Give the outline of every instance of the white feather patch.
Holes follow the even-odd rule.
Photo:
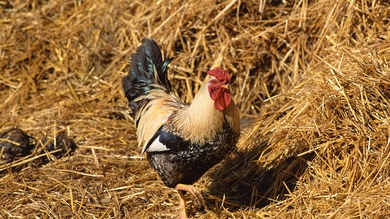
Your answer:
[[[153,142],[147,149],[142,151],[142,153],[146,151],[147,152],[158,152],[167,151],[171,150],[167,148],[166,145],[162,144],[159,140],[160,136],[156,138]]]

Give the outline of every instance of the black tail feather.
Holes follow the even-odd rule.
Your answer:
[[[151,84],[157,84],[162,85],[166,88],[168,92],[171,91],[171,85],[168,79],[167,68],[172,59],[168,58],[162,56],[160,49],[156,42],[150,38],[144,38],[142,41],[143,45],[138,47],[136,53],[131,55],[131,68],[127,76],[124,77],[122,83],[125,94],[129,102],[129,106],[132,111],[133,116],[139,107],[139,103],[134,102],[135,99],[151,89],[152,89]]]

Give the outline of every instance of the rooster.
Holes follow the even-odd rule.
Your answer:
[[[230,153],[235,147],[240,135],[240,120],[239,111],[234,102],[229,88],[230,76],[226,71],[218,67],[207,72],[211,77],[201,87],[190,105],[186,104],[173,94],[172,87],[167,75],[167,69],[171,59],[163,56],[158,45],[153,39],[145,38],[142,45],[138,47],[136,53],[131,55],[131,68],[129,72],[123,79],[123,88],[131,110],[131,115],[134,119],[137,132],[139,147],[143,146],[142,153],[146,152],[147,158],[150,164],[156,171],[166,186],[177,189],[179,194],[179,205],[180,213],[179,218],[187,218],[184,195],[186,191],[193,196],[197,207],[206,206],[203,196],[193,185],[206,171],[218,163]]]

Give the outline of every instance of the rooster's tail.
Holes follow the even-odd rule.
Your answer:
[[[150,38],[144,38],[142,41],[143,45],[138,47],[136,53],[131,55],[131,68],[128,74],[123,79],[122,83],[125,94],[129,102],[129,106],[132,111],[132,115],[134,116],[138,109],[143,103],[143,101],[138,101],[137,98],[145,94],[149,91],[155,88],[152,84],[158,84],[164,86],[168,92],[171,90],[171,85],[168,79],[167,74],[167,67],[172,60],[168,58],[163,59],[160,49],[156,42]]]

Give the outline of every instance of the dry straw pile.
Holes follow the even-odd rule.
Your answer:
[[[209,67],[221,66],[232,73],[235,98],[242,112],[244,131],[237,151],[228,159],[211,170],[195,185],[205,192],[209,208],[199,213],[189,205],[190,217],[200,218],[384,218],[390,214],[390,109],[390,2],[383,0],[314,0],[280,1],[276,0],[188,1],[150,1],[0,1],[0,132],[17,126],[32,137],[31,144],[43,147],[42,139],[64,133],[76,142],[78,149],[71,155],[58,159],[47,153],[16,159],[11,163],[0,162],[0,218],[176,218],[177,193],[166,188],[144,159],[136,145],[133,126],[120,83],[129,68],[128,59],[143,37],[153,36],[174,60],[170,68],[170,77],[180,96],[190,103]],[[45,165],[32,161],[45,155],[50,162]]]

